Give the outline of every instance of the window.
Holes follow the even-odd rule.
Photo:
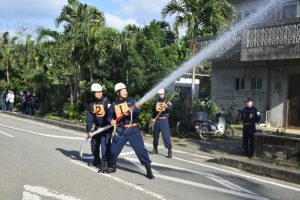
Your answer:
[[[252,78],[251,81],[251,89],[254,90],[261,90],[262,88],[262,79],[254,78]]]
[[[242,13],[238,13],[236,16],[236,23],[239,23],[240,22],[242,17],[241,14]]]
[[[261,90],[262,88],[262,79],[257,79],[257,84],[256,87],[257,85],[256,89],[258,90]]]
[[[250,11],[249,11],[245,13],[245,17],[247,18],[252,15],[256,13],[256,11],[254,10]]]
[[[192,97],[191,96],[191,88],[189,87],[179,86],[175,86],[175,90],[179,91],[179,96],[180,100],[184,100],[184,99]]]
[[[283,5],[282,16],[283,20],[292,19],[297,18],[297,1],[290,1],[288,2]]]
[[[245,79],[243,78],[236,78],[235,81],[235,89],[238,90],[244,90],[245,88]]]

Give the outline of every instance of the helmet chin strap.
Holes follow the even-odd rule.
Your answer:
[[[120,92],[117,93],[119,99],[122,100],[126,100],[128,98],[126,97],[122,97],[120,94]]]

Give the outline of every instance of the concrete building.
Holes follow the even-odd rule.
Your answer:
[[[281,0],[279,4],[262,21],[248,29],[244,30],[242,34],[232,39],[231,43],[229,44],[220,51],[220,55],[215,55],[212,61],[211,98],[224,109],[232,113],[237,119],[239,111],[244,107],[244,99],[251,96],[255,101],[255,106],[262,112],[262,121],[264,121],[272,127],[281,128],[285,127],[292,128],[300,127],[300,0]],[[267,1],[259,0],[230,0],[234,5],[237,15],[236,21],[239,22],[258,10],[255,10],[264,4]],[[214,40],[214,38],[200,38],[198,44],[200,50]]]
[[[187,76],[182,76],[182,77],[177,79],[174,83],[167,87],[166,89],[170,94],[174,92],[175,90],[179,90],[180,91],[181,99],[184,99],[191,96],[191,93],[192,79],[190,76],[186,77]],[[200,97],[199,89],[200,83],[200,79],[196,79],[195,82],[195,97],[198,98]]]

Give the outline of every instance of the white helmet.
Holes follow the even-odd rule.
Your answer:
[[[160,95],[165,93],[165,90],[163,88],[159,90],[157,94],[159,94]]]
[[[101,85],[97,83],[93,83],[91,86],[91,92],[102,92],[102,86]]]
[[[122,83],[117,83],[114,87],[114,91],[116,92],[122,89],[126,89],[126,85]]]

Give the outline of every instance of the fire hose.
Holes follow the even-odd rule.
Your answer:
[[[82,142],[80,147],[79,154],[81,159],[91,159],[92,157],[83,156],[83,152],[85,144],[91,140],[91,138],[85,138],[83,142]],[[122,120],[124,117],[129,115],[130,113],[131,115],[131,122],[132,120],[132,110],[138,108],[138,104],[137,106],[136,104],[130,108],[127,112],[123,114],[118,118],[114,121],[116,121],[116,124],[118,124],[118,122]],[[92,137],[105,131],[111,128],[113,126],[111,125],[107,125],[105,126],[100,128],[93,132],[92,131],[91,137]],[[115,127],[114,125],[114,131],[112,132],[115,132],[116,125]]]

